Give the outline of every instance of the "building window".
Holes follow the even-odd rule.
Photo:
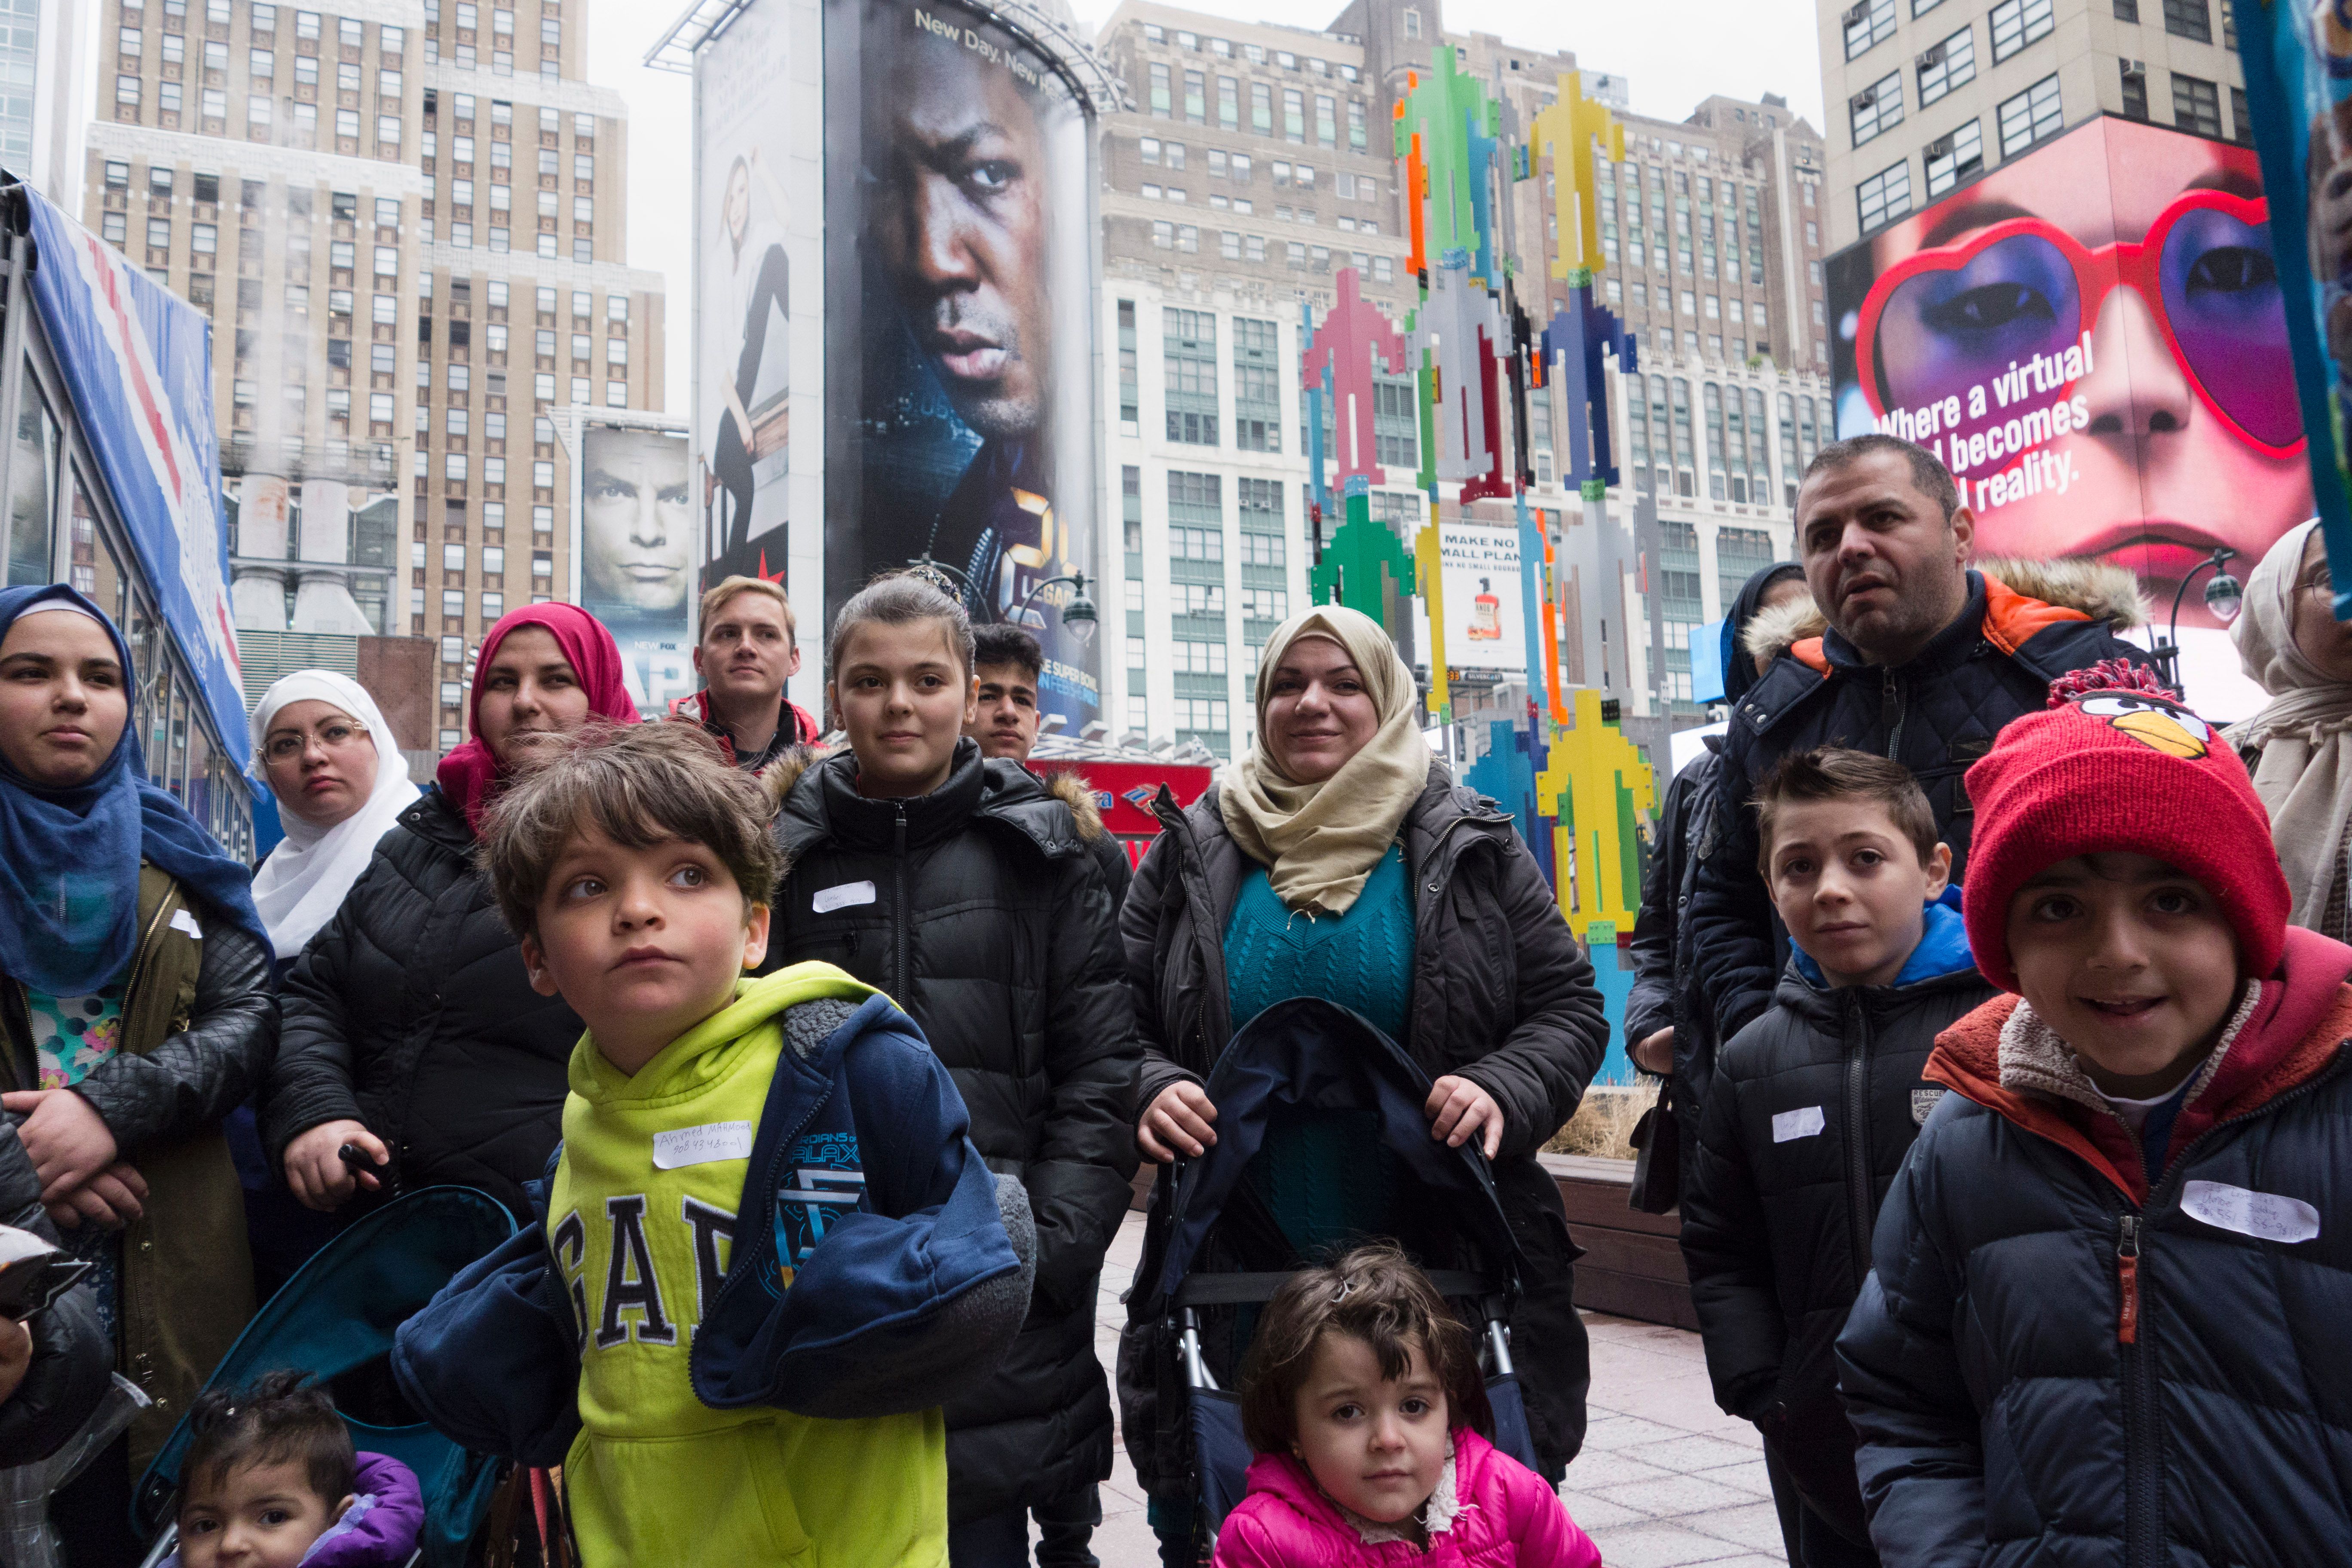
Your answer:
[[[1272,453],[1281,451],[1280,381],[1277,325],[1275,321],[1237,317],[1234,320],[1234,431],[1237,449]]]
[[[2254,145],[2254,137],[2246,94],[2242,89],[2232,87],[2231,90],[2233,140],[2241,144],[2250,146]]]
[[[1118,341],[1118,353],[1120,416],[1123,424],[1135,425],[1139,417],[1139,384],[1135,303],[1129,300],[1118,300],[1117,310]]]
[[[1997,64],[2008,59],[2024,47],[2050,34],[2054,25],[2052,0],[2004,0],[1989,13],[1993,61]]]
[[[1907,159],[1863,180],[1857,187],[1858,216],[1863,232],[1866,234],[1910,212],[1912,204]]]
[[[2168,34],[2207,43],[2211,41],[2210,14],[2208,0],[2163,0],[2164,26]]]
[[[1845,58],[1851,61],[1895,32],[1896,22],[1895,0],[1859,0],[1843,14]]]
[[[1858,147],[1903,121],[1904,113],[1901,73],[1894,72],[1875,82],[1850,100],[1853,143]]]
[[[1933,46],[1919,58],[1918,68],[1919,100],[1923,108],[1974,79],[1973,28],[1965,28]]]
[[[2137,61],[2124,59],[2119,61],[2123,112],[2125,116],[2135,121],[2147,121],[2149,118],[2147,92],[2145,65]]]
[[[1421,13],[1417,7],[1406,7],[1402,13],[1402,28],[1404,37],[1409,40],[1418,40],[1423,36]]]
[[[1172,85],[1170,67],[1160,62],[1149,65],[1149,112],[1157,118],[1172,118]]]
[[[2042,140],[2056,134],[2063,126],[2058,78],[2053,74],[2033,84],[2031,88],[2000,103],[1997,110],[2003,160],[2011,158]]]
[[[1166,405],[1166,438],[1174,443],[1219,446],[1216,319],[1213,312],[1170,309],[1163,310],[1164,399]]]
[[[2174,72],[2171,77],[2175,125],[2181,130],[2218,139],[2222,135],[2217,84]]]
[[[1926,149],[1925,157],[1927,198],[1933,201],[1950,192],[1958,184],[1981,171],[1983,165],[1980,121],[1972,119]]]
[[[2138,0],[2113,0],[2113,9],[2116,19],[2137,26],[2140,20]]]

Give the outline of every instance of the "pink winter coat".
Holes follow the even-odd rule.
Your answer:
[[[1454,1493],[1459,1507],[1449,1527],[1432,1531],[1429,1553],[1422,1554],[1408,1541],[1366,1544],[1299,1462],[1286,1455],[1261,1454],[1248,1469],[1248,1494],[1227,1518],[1218,1538],[1213,1568],[1601,1568],[1601,1554],[1544,1480],[1467,1427],[1454,1430]]]

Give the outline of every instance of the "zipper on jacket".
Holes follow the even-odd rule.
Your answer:
[[[2129,1566],[2157,1568],[2162,1558],[2159,1489],[2162,1456],[2150,1348],[2143,1329],[2140,1237],[2145,1222],[2143,1215],[2126,1212],[2118,1216],[2117,1268],[2120,1291],[2118,1327],[2121,1398],[2123,1403],[2125,1482],[2124,1562]]]
[[[1868,1123],[1868,1011],[1857,990],[1850,990],[1853,1025],[1848,1053],[1846,1094],[1848,1193],[1853,1276],[1858,1292],[1866,1280],[1870,1268],[1874,1210]]]
[[[1900,739],[1906,717],[1902,689],[1892,667],[1882,668],[1882,721],[1888,726],[1888,737],[1885,754],[1890,759],[1898,759]]]
[[[908,913],[907,904],[906,855],[907,817],[904,801],[894,802],[894,819],[893,999],[902,1007],[908,1005],[907,965]]]
[[[2117,1342],[2127,1346],[2137,1344],[2138,1338],[2139,1312],[2138,1267],[2140,1256],[2138,1237],[2139,1216],[2127,1213],[2119,1216],[2119,1237],[2116,1249],[2119,1300]]]

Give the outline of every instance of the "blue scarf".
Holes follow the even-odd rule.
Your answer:
[[[55,996],[90,994],[123,976],[136,948],[140,868],[142,858],[167,873],[210,913],[268,942],[249,895],[250,869],[226,854],[173,796],[147,779],[133,712],[111,754],[89,782],[64,789],[34,785],[0,759],[0,973]],[[129,647],[121,634],[89,600],[65,584],[0,589],[0,639],[35,604],[58,600],[88,611],[109,631],[128,685],[136,679]]]

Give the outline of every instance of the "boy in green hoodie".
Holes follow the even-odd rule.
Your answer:
[[[489,814],[481,855],[537,990],[563,997],[589,1026],[572,1059],[562,1145],[548,1184],[543,1246],[512,1245],[460,1276],[403,1339],[395,1365],[431,1418],[464,1441],[541,1462],[561,1442],[571,1517],[585,1564],[772,1563],[936,1568],[946,1560],[946,1468],[940,1400],[963,1365],[985,1373],[1017,1326],[1029,1282],[985,1172],[969,1145],[961,1099],[902,1014],[837,968],[809,963],[747,982],[764,952],[778,863],[762,791],[690,726],[648,725],[593,736],[511,788]],[[561,1392],[576,1378],[576,1434],[567,1440]],[[558,1419],[520,1438],[535,1403]]]

